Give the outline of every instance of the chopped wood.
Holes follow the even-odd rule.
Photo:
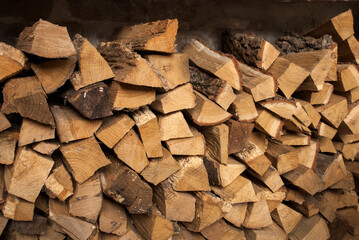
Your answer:
[[[6,188],[5,184],[4,171],[5,166],[3,164],[0,168],[0,202],[1,204],[5,202],[6,194],[5,188]],[[1,213],[0,215],[1,217]]]
[[[6,200],[2,207],[2,212],[4,217],[17,221],[33,221],[34,209],[35,208],[34,203],[26,201],[11,194],[7,194]]]
[[[233,54],[237,59],[246,63],[253,66],[266,70],[269,68],[279,55],[280,53],[274,46],[267,41],[262,38],[255,36],[253,33],[249,34],[245,34],[238,31],[232,31],[227,31],[223,34],[222,45],[224,51]]]
[[[284,184],[281,178],[277,169],[270,165],[266,172],[262,175],[259,175],[259,174],[252,171],[249,172],[256,178],[266,185],[272,192],[275,192],[279,190]]]
[[[120,113],[113,116],[103,119],[102,125],[100,127],[96,132],[96,137],[109,148],[113,148],[123,137],[134,125],[135,123],[128,115],[123,113]]]
[[[298,93],[298,97],[303,99],[309,102],[313,105],[324,105],[328,103],[332,94],[334,90],[334,86],[331,84],[326,82],[323,84],[323,88],[319,91],[315,92],[311,92],[305,91]]]
[[[6,117],[5,114],[0,111],[0,132],[5,130],[11,127],[11,124]]]
[[[194,232],[199,232],[217,221],[222,218],[225,214],[229,212],[232,206],[228,203],[217,197],[213,194],[209,192],[195,192],[196,200],[196,213],[194,221],[188,223],[184,223],[187,229]]]
[[[324,217],[327,221],[332,222],[335,220],[336,216],[336,209],[337,211],[340,195],[338,192],[335,192],[328,190],[321,192],[321,200],[320,204],[319,211]]]
[[[237,60],[233,56],[229,55],[228,56],[220,52],[216,52],[208,47],[203,43],[197,40],[194,39],[193,38],[183,51],[188,54],[190,59],[194,64],[203,69],[210,72],[219,78],[225,81],[236,90],[240,90],[242,86],[241,78],[241,74],[237,67]]]
[[[259,115],[255,122],[256,123],[255,127],[260,131],[265,133],[271,137],[277,139],[280,137],[280,133],[284,124],[284,122],[278,117],[265,109],[259,109]]]
[[[340,198],[335,200],[339,201],[337,203],[337,208],[340,209],[338,208],[356,207],[358,206],[358,196],[356,192],[357,191],[345,191],[338,195],[338,198]]]
[[[196,96],[196,107],[192,109],[187,109],[186,111],[190,116],[195,124],[199,125],[200,126],[205,126],[216,125],[223,122],[227,120],[231,117],[231,114],[227,112],[222,108],[210,100],[200,93],[196,91],[194,91]]]
[[[338,134],[337,133],[338,139],[339,140],[340,140],[342,144],[354,143],[355,142],[359,141],[359,133],[351,134],[340,133],[340,130]]]
[[[302,219],[294,230],[289,234],[289,238],[294,240],[307,239],[313,239],[322,240],[329,239],[330,236],[328,227],[324,219],[319,216],[321,215],[314,215],[314,216],[307,218],[309,217],[303,217]]]
[[[302,218],[302,214],[301,214],[284,204],[280,204],[271,214],[271,215],[273,219],[279,226],[283,228],[287,235],[288,234],[293,231]]]
[[[308,194],[304,195],[304,198],[302,203],[294,202],[290,203],[289,205],[306,216],[309,217],[313,216],[319,213],[320,207],[322,200],[322,195],[319,193],[313,196],[312,196]]]
[[[264,152],[266,151],[268,144],[268,139],[267,139],[265,134],[260,132],[252,132],[249,137],[249,141],[250,141],[255,144]]]
[[[236,95],[234,93],[232,88],[226,81],[212,76],[204,72],[199,69],[194,67],[190,67],[190,75],[191,79],[190,81],[194,89],[202,93],[210,99],[214,101],[224,109],[227,110],[231,103],[236,99]]]
[[[337,151],[331,139],[327,137],[319,136],[318,135],[318,139],[320,146],[320,152],[325,153],[331,153],[335,154]]]
[[[108,200],[105,197],[102,202],[102,206],[99,217],[99,229],[102,232],[114,234],[120,236],[124,235],[127,231],[127,223],[128,219],[126,213],[126,212],[123,206],[112,201]]]
[[[15,155],[15,151],[17,144],[19,136],[19,132],[7,131],[5,131],[0,133],[0,164],[11,165],[14,161]]]
[[[209,240],[226,239],[233,239],[244,240],[246,239],[244,231],[241,229],[236,228],[227,223],[222,219],[221,219],[202,230],[201,233],[205,238]]]
[[[237,66],[239,70],[242,74],[243,88],[244,91],[252,95],[255,102],[256,102],[270,98],[272,98],[276,96],[277,87],[275,79],[272,75],[265,74],[258,70],[250,67],[242,63],[237,61]]]
[[[290,120],[295,112],[297,111],[297,107],[295,103],[295,102],[277,97],[277,98],[267,100],[259,103],[261,106],[270,111],[285,119],[289,119]]]
[[[341,132],[344,133],[349,133],[358,134],[359,132],[359,125],[357,122],[357,120],[359,116],[359,104],[356,104],[349,108],[349,112],[348,113],[344,119],[340,127]]]
[[[82,88],[76,91],[70,89],[65,95],[65,100],[69,102],[81,115],[89,119],[97,119],[106,117],[112,115],[111,106],[109,96],[109,91],[107,85],[101,82]]]
[[[7,224],[9,219],[5,217],[4,217],[2,213],[0,213],[0,234],[2,234]]]
[[[47,124],[54,125],[54,120],[49,108],[46,98],[46,94],[42,88],[40,83],[36,75],[31,77],[15,78],[11,79],[5,83],[3,90],[4,103],[3,104],[1,110],[4,114],[19,113],[22,117],[26,117],[42,123]]]
[[[343,156],[346,160],[349,160],[354,161],[358,159],[359,155],[359,142],[354,142],[356,143],[344,144],[343,148],[341,152],[342,152]]]
[[[102,189],[103,193],[113,199],[117,202],[122,204],[126,206],[127,210],[132,214],[142,214],[151,212],[152,202],[152,189],[146,182],[141,179],[137,173],[129,168],[119,161],[116,157],[112,155],[108,155],[111,160],[111,164],[103,168],[100,172],[100,177]]]
[[[266,153],[265,153],[269,160],[271,160],[272,164],[278,171],[280,175],[286,172],[288,172],[296,168],[297,168],[299,163],[297,150],[293,147],[285,145],[275,141],[269,141],[269,142]]]
[[[160,130],[161,140],[164,141],[171,139],[190,137],[194,136],[193,135],[181,111],[176,112],[165,115],[160,115],[159,118],[159,126]]]
[[[236,93],[236,98],[229,108],[228,110],[232,115],[233,113],[233,118],[241,122],[253,122],[258,116],[258,115],[253,99],[251,95],[243,91],[242,91],[237,94]]]
[[[300,66],[282,57],[278,57],[271,66],[268,70],[276,79],[278,87],[288,100],[291,96],[298,88],[309,75],[310,74],[307,70]]]
[[[48,156],[41,155],[28,147],[18,147],[13,165],[6,166],[5,171],[5,182],[6,188],[9,193],[22,198],[30,202],[34,202],[39,194],[44,183],[51,170],[54,163],[52,159]]]
[[[163,20],[130,26],[123,27],[120,31],[115,34],[114,39],[128,43],[134,50],[139,51],[151,51],[169,53],[173,53],[175,49],[175,41],[177,33],[178,25],[178,19],[167,19]]]
[[[250,136],[254,127],[254,124],[250,123],[244,123],[230,119],[224,123],[229,127],[228,151],[228,154],[232,154],[241,151],[247,144]]]
[[[264,240],[268,239],[275,240],[283,240],[287,239],[287,235],[286,234],[277,224],[273,222],[273,224],[267,227],[266,227],[259,229],[245,229],[245,231],[247,239],[252,240]]]
[[[27,70],[29,67],[28,59],[27,58],[23,52],[9,45],[2,42],[0,42],[0,51],[1,55],[0,60],[2,63],[0,69],[1,72],[0,77],[0,83],[5,81],[7,79],[23,71],[23,70]]]
[[[48,125],[43,124],[32,120],[30,119],[24,118],[21,127],[19,137],[18,145],[21,146],[27,145],[35,142],[39,142],[50,139],[54,139],[55,137],[55,129]]]
[[[110,161],[108,160],[94,137],[91,137],[86,139],[60,145],[60,150],[65,160],[65,163],[68,169],[76,181],[81,184],[91,177],[100,168],[110,164]]]
[[[245,218],[245,216],[247,208],[247,203],[240,203],[238,204],[233,204],[231,209],[225,214],[224,219],[231,223],[232,224],[237,227],[241,227]]]
[[[195,208],[196,198],[190,194],[185,192],[176,192],[173,188],[168,180],[163,181],[154,188],[154,201],[161,212],[167,219],[172,221],[191,222],[194,220],[195,214]]]
[[[153,239],[166,240],[171,237],[174,233],[174,228],[172,222],[166,219],[154,205],[151,210],[150,214],[146,215],[147,214],[142,214],[132,215],[133,219],[134,225],[139,232],[139,233],[143,238],[148,239]]]
[[[358,64],[359,62],[359,53],[358,55],[359,47],[359,43],[355,36],[353,35],[351,36],[342,42],[341,41],[338,45],[338,60],[342,62],[352,62],[350,63]]]
[[[74,56],[68,58],[54,59],[33,63],[31,64],[31,68],[35,73],[39,80],[46,94],[50,94],[56,92],[58,88],[62,87],[65,83],[71,76],[74,71],[76,64],[77,58]]]
[[[203,156],[205,153],[205,141],[204,136],[193,127],[190,126],[190,129],[193,135],[193,137],[184,138],[176,139],[172,139],[165,141],[165,143],[168,149],[171,153],[173,155],[196,155]]]
[[[222,164],[227,165],[228,163],[228,148],[229,132],[229,128],[228,126],[224,124],[219,124],[221,125],[212,126],[204,128],[201,131],[205,138],[206,144],[206,156],[207,156],[211,159],[215,160]]]
[[[180,226],[179,231],[179,233],[176,228],[176,233],[172,236],[172,240],[184,240],[188,239],[199,240],[205,240],[205,238],[199,233],[192,232],[187,230],[187,228],[183,226]]]
[[[176,160],[180,163],[181,169],[172,175],[169,179],[174,190],[177,191],[210,191],[208,176],[204,163],[202,158],[197,156],[190,156],[186,157],[183,157]]]
[[[315,174],[313,170],[303,165],[299,164],[298,168],[295,169],[282,175],[284,178],[292,184],[310,194],[313,195],[319,191],[321,190],[324,185],[324,184],[320,178]]]
[[[346,93],[347,94],[347,98],[350,103],[352,103],[356,102],[359,98],[359,87],[356,87]]]
[[[337,132],[337,129],[334,128],[322,122],[319,122],[317,129],[317,135],[320,136],[326,137],[330,139],[333,139]]]
[[[84,118],[79,114],[75,111],[69,107],[57,105],[51,107],[51,111],[54,116],[56,124],[56,131],[59,137],[61,143],[67,143],[71,141],[87,138],[93,136],[94,132],[101,126],[102,120],[89,120]]]
[[[243,226],[246,228],[256,228],[254,229],[260,228],[267,227],[273,224],[272,220],[267,203],[268,202],[264,199],[266,198],[262,198],[258,201],[253,203],[248,203],[247,212],[246,211],[246,216],[243,222]]]
[[[156,100],[151,104],[151,108],[152,108],[164,114],[166,114],[180,110],[186,109],[190,109],[195,107],[196,103],[195,101],[196,99],[195,94],[194,96],[192,85],[188,83],[162,94],[160,94],[156,96]],[[178,99],[182,99],[179,102]]]
[[[287,187],[287,193],[284,200],[294,202],[299,204],[303,204],[305,200],[306,194],[302,191],[290,188],[291,187]]]
[[[336,128],[338,128],[341,122],[344,120],[348,113],[347,101],[346,98],[342,97],[338,95],[332,94],[332,95],[328,104],[322,106],[316,107],[316,109],[321,115],[324,121],[330,125]]]
[[[38,240],[61,240],[65,239],[65,235],[64,235],[61,233],[57,232],[54,230],[48,225],[45,230],[44,234],[39,236]]]
[[[346,177],[346,167],[345,167],[342,155],[332,156],[330,156],[322,154],[318,154],[318,157],[316,163],[316,168],[315,173],[320,177],[324,184],[321,191],[322,191]]]
[[[355,64],[338,64],[338,81],[334,83],[334,86],[336,91],[346,92],[351,90],[359,86],[359,71]]]
[[[40,215],[35,214],[32,221],[11,221],[11,222],[8,227],[9,227],[9,231],[13,231],[17,232],[21,234],[30,235],[43,235],[47,226],[47,218],[44,217]]]
[[[300,102],[297,101],[296,104],[297,108],[292,117],[291,120],[296,120],[302,124],[306,127],[310,127],[309,126],[312,122],[306,111],[304,109],[300,103]]]
[[[210,185],[218,185],[224,187],[228,186],[231,183],[244,171],[245,171],[247,167],[243,164],[236,160],[230,156],[228,156],[228,161],[227,165],[220,164],[220,163],[214,160],[208,158],[204,158],[204,163],[208,174]]]
[[[49,141],[44,141],[37,143],[33,144],[32,146],[33,150],[34,150],[42,154],[49,155],[49,156],[60,147],[60,144],[55,140],[47,140]]]
[[[312,139],[309,141],[309,145],[305,146],[296,147],[297,150],[298,148],[298,158],[299,164],[303,165],[309,168],[315,169],[316,160],[317,158],[317,153],[318,155],[320,145],[318,141]]]
[[[282,187],[280,188],[276,191],[272,192],[272,190],[265,186],[257,182],[257,183],[255,186],[258,191],[258,187],[261,191],[260,194],[264,194],[265,197],[268,205],[269,211],[272,212],[280,205],[285,198],[287,193],[287,191],[285,187]]]
[[[345,177],[336,183],[330,186],[329,188],[332,189],[336,189],[349,190],[347,191],[352,190],[355,188],[355,183],[353,174],[349,171],[347,169],[346,175]]]
[[[35,24],[30,27],[26,27],[20,34],[17,40],[16,47],[24,52],[46,58],[66,58],[76,54],[75,49],[68,33],[66,27],[62,27],[44,20],[40,19]]]
[[[163,157],[156,158],[151,160],[148,165],[140,174],[146,181],[156,185],[166,179],[171,175],[179,170],[180,170],[180,166],[178,162],[173,158],[170,152],[164,148],[162,149],[163,155]]]
[[[38,197],[35,202],[35,207],[39,210],[47,215],[49,214],[49,199],[47,194],[46,196],[46,194],[42,192]]]
[[[355,236],[359,234],[359,214],[355,208],[345,208],[347,209],[342,209],[337,211],[337,216],[338,218],[346,220],[349,224],[349,232],[353,235]]]
[[[189,62],[189,58],[187,54],[178,52],[170,55],[155,55],[153,54],[149,55],[145,55],[145,59],[149,61],[153,66],[164,78],[163,85],[164,90],[168,91],[169,90],[176,88],[176,87],[189,82],[190,80]]]
[[[309,117],[311,121],[311,125],[313,128],[317,128],[319,122],[321,118],[320,114],[318,112],[310,103],[299,99],[294,99],[299,102],[306,112]]]

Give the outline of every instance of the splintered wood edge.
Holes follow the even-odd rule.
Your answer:
[[[260,59],[256,64],[258,67],[259,68],[266,70],[269,68],[280,54],[280,53],[272,44],[267,41],[263,39],[260,45],[260,49],[258,51],[258,55]],[[265,61],[263,62],[263,58],[269,56],[269,58],[264,59]],[[273,54],[267,54],[269,53],[275,53]]]

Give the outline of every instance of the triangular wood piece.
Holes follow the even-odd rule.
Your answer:
[[[307,239],[325,240],[330,238],[330,235],[328,227],[324,219],[319,216],[321,215],[314,215],[314,216],[307,218],[308,217],[303,217],[302,219],[294,230],[289,234],[289,238],[294,240]]]
[[[324,183],[324,184],[321,191],[325,190],[326,189],[337,182],[345,178],[346,174],[346,167],[345,167],[342,155],[332,156],[330,156],[322,154],[318,154],[318,155],[315,173],[319,176]]]
[[[315,169],[315,167],[318,151],[319,153],[319,146],[320,148],[319,142],[311,139],[308,146],[306,146],[296,147],[296,148],[298,151],[298,158],[299,164],[301,164],[309,168]]]
[[[349,112],[348,113],[344,119],[339,129],[342,130],[342,133],[347,133],[358,134],[359,132],[359,125],[358,121],[359,115],[359,104],[355,104],[349,108]]]
[[[205,155],[209,158],[217,161],[222,164],[227,165],[228,161],[228,153],[229,131],[229,127],[225,124],[219,124],[221,125],[212,126],[200,129],[205,138],[206,144],[206,153]]]
[[[7,131],[5,131],[0,133],[0,164],[2,164],[9,165],[13,163],[15,156],[15,151],[19,137],[19,132]]]
[[[279,190],[284,184],[279,173],[276,168],[270,165],[269,167],[264,174],[260,175],[259,174],[252,171],[249,171],[251,174],[253,176],[263,183],[265,185],[273,192],[275,192]]]
[[[252,95],[249,94],[243,91],[242,91],[237,94],[236,93],[236,98],[231,105],[228,110],[232,115],[233,113],[233,118],[241,122],[253,122],[258,116],[258,115]]]
[[[284,144],[285,145],[298,146],[302,146],[309,145],[311,139],[310,136],[300,133],[290,133],[283,135],[278,138],[278,141]]]
[[[295,103],[295,102],[281,98],[278,97],[278,98],[271,99],[266,101],[260,102],[260,105],[270,111],[285,119],[289,119],[290,120],[295,112],[297,111],[297,107]]]
[[[322,122],[319,122],[317,129],[316,135],[317,134],[319,136],[328,137],[326,138],[333,139],[337,132],[337,129],[334,128]]]
[[[283,127],[284,123],[282,119],[263,108],[262,109],[258,109],[259,115],[255,122],[256,123],[255,128],[262,132],[273,138],[277,139],[280,137],[280,133]]]
[[[54,139],[55,137],[55,129],[48,125],[42,124],[32,120],[31,119],[23,118],[23,119],[20,130],[19,139],[18,145],[21,146],[27,145],[35,142],[39,142],[50,139]]]
[[[250,123],[242,123],[238,121],[232,120],[234,119],[230,119],[224,123],[229,127],[228,153],[228,154],[232,154],[241,151],[247,144],[250,136],[254,127],[254,124]]]
[[[0,111],[0,132],[7,129],[11,127],[11,123],[9,121],[6,117],[5,114]]]
[[[286,234],[277,224],[273,222],[273,224],[267,227],[266,227],[259,229],[245,229],[245,231],[247,239],[263,239],[280,240],[284,240],[288,239],[287,235]]]
[[[31,221],[33,220],[34,210],[35,206],[34,203],[30,202],[27,201],[10,194],[8,194],[2,208],[2,212],[4,217],[17,221]]]
[[[225,214],[224,219],[231,223],[232,224],[237,227],[241,227],[244,220],[247,208],[247,203],[242,203],[238,204],[233,204],[231,209],[230,209],[228,213]]]
[[[328,103],[328,104],[322,106],[316,107],[316,109],[321,115],[324,121],[330,125],[336,128],[338,128],[341,123],[347,115],[348,113],[347,101],[346,98],[335,94],[332,94],[332,95]]]
[[[113,201],[104,198],[102,203],[102,207],[100,213],[98,223],[99,221],[99,229],[101,232],[114,234],[120,236],[124,235],[127,231],[127,223],[128,219],[127,216],[126,211],[123,206]]]
[[[54,140],[49,140],[47,141],[43,141],[38,143],[32,144],[32,148],[36,151],[42,154],[49,155],[49,156],[53,154],[52,153],[60,147],[60,143],[58,141]]]
[[[338,192],[328,190],[321,192],[321,200],[320,204],[319,211],[324,217],[327,221],[332,222],[336,219],[336,212],[339,205],[340,198],[341,194]]]
[[[298,151],[294,147],[288,146],[287,146],[276,141],[269,141],[269,143],[265,155],[271,160],[272,164],[278,171],[280,175],[284,173],[292,170],[298,167],[299,162],[298,157]]]
[[[294,229],[301,220],[303,215],[299,213],[287,206],[283,204],[280,204],[271,214],[272,217],[276,223],[282,227],[284,231],[288,234],[294,230]]]
[[[317,138],[319,142],[320,146],[320,152],[323,153],[331,153],[336,154],[337,152],[337,151],[334,145],[332,140],[330,138],[322,136],[318,136]]]
[[[359,62],[359,53],[358,55],[359,47],[359,43],[355,36],[353,35],[344,41],[339,43],[338,46],[338,60],[342,62],[350,62],[356,64],[358,64]]]
[[[193,135],[181,111],[176,112],[165,115],[160,115],[159,118],[159,125],[160,129],[161,141],[165,141],[171,139],[184,138],[188,137],[192,137]]]
[[[206,239],[210,240],[225,239],[231,239],[244,240],[246,239],[244,231],[241,229],[236,228],[227,223],[222,219],[221,219],[207,227],[201,231],[201,234],[206,237]]]
[[[248,205],[245,220],[244,218],[243,226],[246,228],[256,228],[254,229],[260,228],[267,227],[273,224],[272,220],[267,203],[266,199],[262,197],[262,199],[256,202],[252,203],[248,203]]]
[[[345,92],[353,89],[359,86],[359,71],[356,65],[352,64],[338,64],[338,81],[334,83],[334,87],[336,91]]]
[[[13,47],[2,42],[0,42],[0,59],[1,63],[0,70],[0,83],[4,81],[8,78],[14,76],[22,71],[27,69],[29,67],[28,60],[24,54],[24,53],[17,49]]]
[[[321,118],[321,117],[317,110],[308,102],[303,100],[297,99],[295,99],[296,101],[300,103],[301,106],[305,111],[309,117],[311,121],[311,125],[313,128],[317,128],[319,122]]]
[[[333,85],[326,82],[325,82],[322,89],[319,91],[315,92],[311,92],[307,91],[300,92],[295,96],[299,96],[297,97],[300,98],[309,102],[313,105],[324,105],[328,103],[332,94],[334,90],[334,89]]]

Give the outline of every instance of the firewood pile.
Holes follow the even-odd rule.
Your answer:
[[[0,231],[4,239],[49,240],[74,239],[78,240],[147,239],[181,240],[186,239],[357,239],[359,234],[358,196],[355,183],[359,176],[359,70],[359,44],[354,35],[352,11],[347,10],[305,34],[288,33],[272,44],[257,36],[232,30],[223,31],[222,49],[212,49],[200,40],[191,40],[182,52],[176,52],[177,18],[125,27],[111,41],[100,43],[96,48],[84,37],[78,34],[71,39],[66,28],[41,19],[20,33],[15,47],[0,42],[0,83],[2,91],[0,118]]]

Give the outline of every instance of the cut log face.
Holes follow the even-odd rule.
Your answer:
[[[298,146],[304,146],[309,145],[311,139],[310,136],[300,133],[288,133],[290,134],[286,134],[279,137],[278,140],[279,141],[285,145]]]
[[[0,132],[5,130],[11,127],[11,124],[3,113],[0,110]]]
[[[267,201],[263,198],[257,202],[252,203],[248,203],[248,205],[245,220],[244,218],[243,226],[246,228],[260,228],[267,227],[273,224],[272,220],[267,203]]]
[[[148,107],[144,107],[132,113],[132,115],[135,121],[140,134],[141,139],[145,149],[147,157],[152,158],[163,157],[163,153],[162,149],[160,129],[157,117]]]
[[[237,227],[241,227],[244,220],[247,208],[247,203],[242,203],[238,204],[233,204],[231,209],[230,209],[228,213],[225,214],[224,219],[231,223],[232,224]]]
[[[231,53],[239,60],[256,67],[266,70],[269,68],[279,55],[280,53],[275,47],[265,40],[259,37],[256,37],[253,33],[247,34],[241,33],[237,31],[225,31],[223,38],[223,48],[226,52]]]
[[[35,202],[36,199],[40,192],[42,187],[45,183],[46,179],[50,172],[54,163],[50,157],[41,155],[29,148],[25,147],[18,147],[13,165],[5,167],[5,182],[7,191],[12,194],[19,197],[31,202]],[[28,167],[30,164],[31,168]]]
[[[317,162],[315,173],[321,178],[324,183],[323,188],[322,186],[322,191],[339,181],[345,178],[346,174],[346,170],[343,159],[342,155],[334,156],[335,157],[325,155],[323,154],[319,154],[316,162]]]
[[[27,53],[35,55],[46,58],[66,58],[76,54],[75,49],[66,28],[40,19],[31,27],[26,27],[20,34],[16,44],[17,48]]]
[[[231,86],[227,82],[223,80],[210,75],[204,72],[199,69],[194,67],[190,67],[190,75],[191,79],[190,81],[194,89],[204,94],[210,99],[214,101],[224,109],[227,110],[231,103],[236,99],[236,95],[235,95]]]
[[[277,139],[280,135],[280,131],[281,131],[284,124],[284,123],[281,119],[265,109],[261,109],[261,110],[258,117],[255,122],[256,122],[256,126],[255,127],[259,130],[265,133],[271,137]]]
[[[315,169],[316,160],[317,158],[317,153],[318,155],[320,145],[319,142],[311,139],[308,146],[306,146],[296,147],[296,148],[298,151],[298,158],[299,164],[303,165],[309,168]]]
[[[323,105],[328,104],[329,101],[332,94],[334,90],[334,86],[333,85],[326,82],[323,84],[323,88],[320,91],[316,92],[302,92],[298,93],[301,94],[303,99],[308,101],[309,102],[313,105]]]
[[[65,235],[61,233],[57,232],[50,227],[48,224],[43,235],[40,235],[38,239],[41,240],[61,240],[65,239]]]
[[[219,78],[225,81],[236,90],[240,90],[242,85],[241,80],[241,74],[237,68],[237,62],[233,56],[227,56],[223,53],[217,52],[211,49],[204,44],[197,40],[193,39],[190,42],[183,51],[187,53],[190,59],[194,64],[203,69],[210,72]]]
[[[3,164],[8,165],[13,163],[14,161],[15,155],[15,151],[19,136],[19,132],[5,131],[0,133],[0,164]]]
[[[269,167],[263,175],[259,175],[259,174],[252,171],[250,173],[264,184],[273,192],[275,192],[279,190],[284,184],[281,178],[277,169],[270,165]]]
[[[96,137],[109,148],[113,148],[122,138],[134,125],[135,123],[132,119],[125,114],[121,113],[107,118],[103,120],[103,122],[99,129],[96,132]]]
[[[132,48],[137,51],[151,51],[169,53],[173,53],[175,49],[175,41],[177,33],[178,25],[178,19],[167,19],[153,22],[130,26],[123,27],[120,31],[115,34],[114,39],[125,42],[130,44]]]
[[[233,239],[244,240],[246,239],[244,231],[241,229],[236,228],[227,223],[222,219],[221,219],[207,227],[201,231],[201,234],[206,237],[206,239],[210,240],[223,239]]]
[[[238,152],[242,150],[247,144],[250,136],[254,127],[254,124],[250,123],[242,123],[231,119],[224,123],[229,127],[228,152],[228,154],[230,154]]]
[[[339,210],[337,212],[337,217],[340,219],[346,220],[348,222],[349,226],[349,233],[350,233],[355,236],[359,234],[359,215],[355,208],[349,208],[345,209]]]
[[[1,55],[0,60],[2,64],[1,63],[0,72],[1,72],[0,77],[0,83],[4,81],[8,78],[14,76],[22,71],[27,69],[29,67],[28,60],[23,52],[13,47],[2,42],[0,42],[0,51]]]
[[[297,150],[293,147],[284,145],[278,142],[274,141],[269,141],[268,147],[266,152],[266,156],[271,160],[272,164],[278,171],[280,175],[286,172],[288,172],[298,167],[299,162],[298,158],[298,154]]]
[[[153,67],[144,59],[139,55],[137,53],[133,52],[122,43],[117,41],[101,43],[97,48],[100,53],[110,66],[115,76],[114,80],[123,83],[140,86],[155,87],[159,88],[163,86],[163,77],[159,75]]]
[[[347,94],[348,101],[351,103],[352,103],[356,102],[359,98],[359,87],[356,87],[354,88],[345,94]]]
[[[328,191],[323,191],[321,195],[322,199],[322,200],[320,203],[319,211],[325,218],[327,220],[330,222],[332,222],[334,221],[336,217],[336,213],[338,206],[340,195],[340,193],[327,190]]]
[[[307,218],[308,217],[303,217],[302,219],[294,230],[289,234],[289,238],[292,239],[296,240],[303,239],[309,239],[313,238],[315,239],[322,240],[329,239],[330,235],[329,230],[326,223],[324,219],[319,216],[321,215],[314,215],[314,216]]]
[[[106,157],[101,149],[94,136],[86,139],[77,141],[70,143],[60,145],[60,150],[63,156],[64,156],[65,162],[69,170],[76,181],[81,184],[88,179],[100,168],[110,164],[110,161]]]
[[[321,203],[323,199],[322,196],[323,195],[319,193],[312,196],[306,193],[303,197],[303,201],[302,203],[294,202],[290,203],[289,205],[306,216],[309,217],[313,216],[319,213]]]
[[[1,109],[2,113],[8,114],[18,112],[22,117],[26,117],[42,123],[47,124],[54,125],[54,120],[52,115],[47,104],[46,95],[42,88],[40,83],[36,76],[31,77],[14,78],[6,82],[3,90],[4,102]]]
[[[260,105],[271,112],[276,114],[282,118],[290,120],[295,112],[297,111],[297,107],[294,101],[287,100],[279,97],[272,99],[266,101],[260,102]]]
[[[46,94],[50,94],[56,92],[58,88],[62,87],[65,83],[71,76],[74,71],[76,64],[77,58],[74,56],[64,59],[56,59],[48,60],[36,63],[32,63],[31,66],[32,70],[34,71],[40,82]]]
[[[102,83],[97,83],[90,86],[87,86],[77,91],[70,90],[66,93],[65,98],[81,115],[89,119],[97,119],[106,117],[112,115],[111,106],[109,96],[109,91],[107,85],[101,82]]]
[[[356,64],[358,64],[359,62],[359,53],[358,55],[359,47],[359,43],[355,36],[353,35],[344,41],[339,43],[338,46],[338,60],[342,62],[350,62]]]
[[[357,67],[353,64],[338,64],[338,80],[334,85],[336,91],[346,92],[351,90],[359,86],[359,71]]]
[[[232,115],[233,113],[233,118],[241,122],[253,122],[258,116],[257,110],[254,103],[253,99],[251,95],[243,91],[242,91],[237,94],[236,93],[236,98],[229,108],[228,110]]]
[[[93,136],[94,132],[101,126],[102,120],[88,120],[84,118],[75,111],[69,107],[54,105],[56,106],[51,107],[51,111],[54,116],[56,124],[56,131],[59,137],[61,143],[65,143],[76,140],[87,138]]]
[[[349,112],[344,119],[341,126],[340,127],[342,128],[342,132],[345,133],[349,131],[349,133],[358,134],[359,132],[359,125],[358,121],[359,113],[359,104],[356,104],[349,109]]]
[[[160,115],[159,118],[159,125],[160,129],[161,141],[165,141],[171,139],[184,138],[188,137],[192,137],[193,135],[181,111],[176,112],[165,115]]]
[[[154,200],[157,206],[163,215],[169,220],[173,221],[192,222],[195,216],[195,208],[196,198],[188,193],[182,192],[178,192],[173,189],[170,182],[167,179],[159,184],[154,188]]]
[[[55,167],[57,163],[59,165],[53,169],[51,174],[47,177],[45,184],[45,191],[51,198],[55,198],[55,197],[62,201],[64,201],[73,194],[74,188],[73,190],[73,185],[71,176],[66,169],[65,166],[61,163],[56,162]]]
[[[330,126],[322,122],[321,121],[318,125],[317,130],[317,135],[320,136],[326,137],[330,139],[333,139],[337,132],[337,129],[333,128]]]
[[[54,139],[55,137],[55,129],[48,125],[42,124],[32,120],[25,118],[24,118],[21,126],[18,145],[22,146],[30,144],[34,142],[38,142],[50,139]]]
[[[44,235],[47,224],[47,218],[44,217],[40,215],[35,214],[32,221],[12,221],[9,225],[9,231],[13,231],[19,233],[19,234],[30,235]]]
[[[177,191],[210,191],[208,176],[202,157],[195,157],[183,157],[177,160],[179,161],[181,168],[178,172],[174,173],[169,179],[171,183],[174,190]]]
[[[152,103],[156,98],[156,93],[155,89],[146,87],[134,86],[113,81],[112,81],[109,87],[110,102],[113,110],[119,111],[123,109],[137,109],[142,106]]]
[[[299,213],[287,206],[283,204],[280,204],[271,214],[272,217],[275,222],[282,227],[284,231],[288,234],[293,231],[302,218],[302,214]]]
[[[127,223],[128,219],[126,213],[126,212],[123,206],[112,201],[105,199],[103,199],[102,206],[99,217],[99,229],[102,232],[114,234],[120,236],[124,235],[127,231]]]
[[[38,143],[32,144],[32,148],[36,151],[42,154],[49,155],[49,156],[60,147],[60,144],[55,140],[49,140],[47,141],[43,141]]]
[[[328,104],[322,106],[316,107],[316,109],[321,115],[324,121],[333,127],[338,128],[341,123],[347,115],[348,113],[347,101],[346,98],[335,94],[332,94]]]
[[[2,208],[2,212],[4,217],[17,221],[32,221],[33,219],[35,205],[31,202],[29,202],[10,194],[8,194],[5,202]]]
[[[346,39],[354,34],[352,9],[350,9],[346,11],[337,15],[326,22],[320,25],[307,33],[306,34],[306,35],[318,38],[319,37],[323,36],[324,34],[328,34],[333,36],[333,40],[337,42],[340,42]]]
[[[185,109],[189,109],[194,108],[196,104],[195,101],[196,98],[193,92],[192,84],[188,83],[186,84],[178,87],[166,93],[162,94],[156,96],[156,100],[151,104],[151,108],[152,108],[164,114],[166,114],[180,110]],[[178,99],[182,99],[179,102]]]
[[[313,128],[317,128],[319,122],[321,118],[320,114],[318,112],[310,103],[299,99],[294,99],[299,102],[304,109],[307,114],[309,117],[311,121],[311,125]]]
[[[229,128],[228,126],[224,124],[220,124],[220,125],[203,128],[201,131],[205,138],[206,144],[206,156],[207,156],[211,159],[215,160],[222,164],[227,165],[228,163],[228,148],[229,132]]]
[[[261,229],[245,229],[245,232],[247,239],[263,239],[280,240],[284,240],[288,238],[286,234],[277,224],[273,222],[273,224],[267,227],[265,227]]]

